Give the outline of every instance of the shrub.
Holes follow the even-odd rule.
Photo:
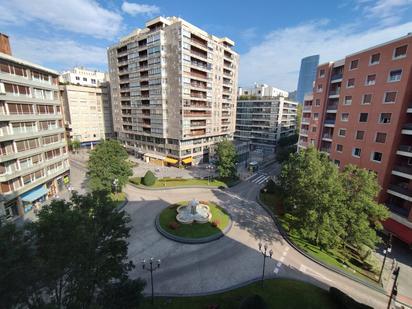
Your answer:
[[[239,308],[240,309],[247,309],[251,308],[256,309],[268,309],[269,307],[261,296],[256,294],[251,296],[250,296],[243,300]]]
[[[220,222],[219,220],[213,220],[211,223],[212,226],[216,228],[217,227],[219,226]]]
[[[156,182],[156,178],[154,174],[149,169],[149,172],[148,170],[142,180],[142,184],[146,186],[152,186]]]
[[[175,230],[176,230],[181,226],[175,221],[171,221],[168,225],[170,229]]]
[[[129,180],[132,184],[139,185],[141,184],[141,177],[131,177]]]
[[[373,308],[369,306],[358,302],[353,299],[349,296],[338,289],[336,288],[332,287],[328,290],[330,295],[335,301],[339,306],[338,308],[345,309],[370,309]]]

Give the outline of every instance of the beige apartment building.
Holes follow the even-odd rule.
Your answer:
[[[63,119],[58,86],[58,72],[25,61],[12,56],[7,36],[0,34],[0,173],[0,216],[12,220],[20,217],[24,219],[33,218],[35,211],[47,200],[58,195],[59,191],[69,182],[69,167],[67,147],[64,132]]]
[[[200,162],[207,162],[214,151],[214,145],[221,140],[233,138],[235,126],[237,80],[239,56],[233,50],[234,42],[227,38],[219,38],[204,31],[177,17],[158,17],[147,22],[145,29],[137,29],[108,50],[109,71],[113,111],[114,129],[118,138],[130,153],[159,165],[196,164]]]
[[[102,139],[113,137],[113,126],[110,99],[110,86],[104,73],[83,69],[74,68],[73,70],[62,74],[60,78],[61,83],[59,87],[63,107],[66,132],[68,139],[81,141],[82,146],[89,146],[97,143]]]

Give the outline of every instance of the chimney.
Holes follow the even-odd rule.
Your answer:
[[[10,55],[12,55],[9,41],[9,37],[6,35],[2,33],[0,33],[0,52],[3,53]]]

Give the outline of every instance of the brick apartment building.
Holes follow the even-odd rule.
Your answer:
[[[382,189],[378,197],[380,202],[386,204],[391,212],[390,219],[384,222],[385,229],[409,245],[412,245],[412,69],[412,33],[398,39],[346,56],[343,60],[319,65],[312,95],[305,96],[299,144],[299,149],[312,145],[322,151],[327,152],[332,160],[341,167],[351,163],[375,172]]]

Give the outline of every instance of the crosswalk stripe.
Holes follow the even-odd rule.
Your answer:
[[[261,180],[265,178],[267,176],[264,175],[263,175],[259,176],[259,177],[252,180],[252,182],[257,183]]]

